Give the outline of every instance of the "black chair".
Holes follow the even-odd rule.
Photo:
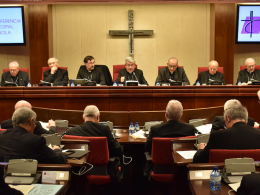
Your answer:
[[[99,68],[100,68],[104,75],[106,83],[107,86],[111,86],[113,85],[113,81],[109,70],[107,66],[105,65],[94,65]],[[86,68],[86,67],[85,65],[81,65],[80,68],[81,69]]]

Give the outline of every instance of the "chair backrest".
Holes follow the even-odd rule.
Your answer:
[[[246,66],[245,65],[241,65],[240,67],[240,71],[246,69]],[[260,70],[260,65],[256,65],[255,68],[256,69]]]
[[[49,67],[42,67],[42,81],[44,78],[44,72],[50,69]],[[67,67],[58,67],[61,69],[67,70],[69,68]]]
[[[5,131],[7,130],[5,129],[0,129],[0,132]]]
[[[207,67],[198,67],[198,76],[200,72],[208,71],[210,69]],[[224,74],[224,70],[223,67],[218,67],[218,72],[219,72]]]
[[[84,140],[88,140],[89,142],[89,148],[90,152],[88,156],[87,162],[94,165],[104,165],[108,164],[109,156],[109,152],[108,148],[107,137],[90,137],[80,136],[66,135],[62,138],[65,139],[73,139]]]
[[[20,71],[27,72],[27,73],[29,77],[29,69],[27,68],[19,68]],[[5,69],[3,69],[3,73],[10,71],[9,70],[9,68]]]
[[[108,67],[106,65],[102,65],[96,64],[95,66],[101,69],[102,72],[105,78],[106,84],[108,86],[112,86],[113,84],[113,83],[112,79],[111,74]]]
[[[159,75],[159,70],[162,68],[168,67],[166,66],[158,66],[158,73]],[[177,67],[182,67],[183,69],[183,66],[179,66]]]
[[[209,163],[222,163],[226,160],[224,159],[235,158],[242,158],[247,157],[252,158],[256,161],[260,161],[260,149],[242,150],[235,150],[217,149],[212,149],[210,150],[209,159]]]
[[[152,141],[152,150],[151,154],[152,160],[153,163],[159,165],[170,165],[174,164],[174,162],[172,154],[172,140],[187,138],[194,138],[197,136],[187,136],[187,137],[169,138],[153,138]]]
[[[119,74],[119,72],[120,70],[125,68],[125,64],[120,64],[122,65],[113,65],[113,82],[116,80]],[[137,65],[136,63],[136,67],[137,69]]]

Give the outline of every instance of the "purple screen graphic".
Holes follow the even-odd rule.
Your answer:
[[[251,18],[253,19],[251,21],[249,16],[244,20],[243,20],[244,22],[243,27],[241,33],[242,34],[259,34],[260,32],[260,18],[259,16]],[[252,32],[251,29],[251,24],[252,26]]]

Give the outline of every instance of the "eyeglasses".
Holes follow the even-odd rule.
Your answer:
[[[134,67],[136,65],[134,64],[130,65],[126,65],[126,67]]]
[[[208,68],[212,71],[217,71],[217,69],[212,68]]]
[[[47,65],[51,65],[56,63],[58,62],[52,62]]]
[[[247,66],[247,68],[254,68],[256,66],[254,65],[250,65],[252,66]]]
[[[88,64],[94,64],[96,62],[88,62]]]
[[[170,68],[177,68],[178,65],[173,65],[175,66],[169,65],[167,66]]]

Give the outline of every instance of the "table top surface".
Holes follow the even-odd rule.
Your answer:
[[[221,188],[219,192],[217,193],[215,193],[211,192],[210,185],[210,180],[191,180],[189,184],[191,190],[193,194],[194,195],[210,195],[212,194],[227,195],[229,190],[231,190],[231,188],[226,183],[222,182],[221,184]],[[233,195],[235,195],[235,193],[233,192],[230,193]]]

